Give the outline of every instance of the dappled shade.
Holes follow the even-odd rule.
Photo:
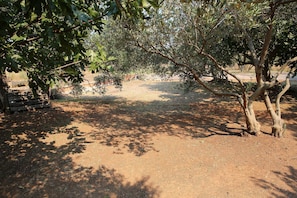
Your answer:
[[[282,198],[289,197],[297,197],[297,169],[293,166],[288,166],[288,172],[285,172],[273,171],[273,174],[283,181],[286,185],[287,186],[289,186],[289,190],[287,187],[286,190],[283,186],[279,186],[271,182],[269,182],[264,179],[256,178],[252,178],[255,183],[255,184],[268,191],[269,191],[272,197],[284,197]]]
[[[0,150],[1,148],[0,169],[0,196],[3,197],[101,197],[157,197],[158,193],[158,189],[149,184],[149,177],[140,178],[137,182],[133,183],[126,182],[124,177],[115,170],[104,166],[98,167],[89,167],[87,163],[83,166],[76,166],[68,154],[84,153],[85,145],[89,143],[82,137],[85,135],[76,128],[65,128],[72,120],[70,113],[65,112],[60,109],[52,109],[33,112],[26,112],[2,117],[1,123]],[[58,133],[67,135],[68,143],[58,146],[55,141],[47,142],[45,140],[47,136]]]

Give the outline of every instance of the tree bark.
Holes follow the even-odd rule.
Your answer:
[[[277,115],[277,114],[273,108],[272,103],[269,97],[269,95],[267,91],[265,91],[264,96],[264,101],[267,109],[272,119],[273,123],[272,128],[272,132],[271,134],[276,137],[282,137],[284,132],[285,124],[284,126],[284,121],[282,120],[280,115]]]
[[[272,130],[271,134],[276,137],[283,137],[284,134],[286,129],[286,125],[284,121],[281,116],[280,103],[280,99],[290,87],[290,82],[288,77],[286,80],[286,84],[285,86],[279,94],[277,95],[275,103],[275,111],[273,108],[271,101],[267,92],[264,93],[264,101],[267,109],[273,121]]]
[[[243,110],[245,116],[246,126],[248,134],[256,135],[257,136],[261,134],[261,126],[259,122],[257,121],[253,106],[253,100],[247,97],[247,93],[243,93],[241,100],[239,101]]]
[[[0,70],[0,107],[3,112],[6,112],[7,111],[9,106],[8,97],[8,86],[6,82],[6,76],[4,72],[3,74]]]

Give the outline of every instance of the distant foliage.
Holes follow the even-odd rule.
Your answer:
[[[75,97],[78,97],[82,95],[83,93],[84,87],[79,83],[73,83],[72,85],[72,89],[70,93]]]
[[[94,78],[95,84],[95,89],[94,89],[97,93],[101,94],[105,94],[107,90],[107,86],[110,85],[112,85],[121,90],[122,88],[122,79],[121,77],[117,75],[113,76],[107,74],[103,74]]]

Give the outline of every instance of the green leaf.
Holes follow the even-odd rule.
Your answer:
[[[105,68],[110,72],[113,72],[114,70],[113,66],[109,65]]]
[[[147,0],[150,4],[152,6],[155,8],[159,8],[160,7],[159,2],[158,0]]]
[[[146,8],[150,7],[150,3],[146,0],[142,0],[142,5],[145,9]]]
[[[115,16],[120,15],[120,11],[118,7],[117,6],[116,2],[114,1],[113,1],[109,3],[107,10],[108,10],[108,14],[106,15],[111,16],[113,16],[117,17]]]
[[[76,16],[77,16],[79,20],[84,22],[88,22],[91,18],[89,15],[84,12],[78,11],[76,11],[74,12]]]
[[[15,54],[10,57],[15,60],[19,60],[23,58],[18,54]]]
[[[24,36],[19,36],[16,34],[15,34],[10,38],[14,41],[18,41],[25,40],[26,37]]]

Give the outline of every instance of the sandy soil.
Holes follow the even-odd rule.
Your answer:
[[[91,96],[73,101],[53,102],[54,108],[21,113],[5,116],[1,115],[0,126],[0,150],[0,197],[86,197],[119,198],[150,197],[154,198],[235,197],[297,197],[297,102],[288,102],[282,106],[283,116],[287,122],[286,138],[278,139],[270,136],[269,117],[262,103],[255,103],[264,134],[259,137],[241,137],[244,120],[237,102],[214,98],[202,91],[185,94],[176,88],[176,82],[152,82],[134,81],[125,83],[122,91],[110,87],[106,96]]]

